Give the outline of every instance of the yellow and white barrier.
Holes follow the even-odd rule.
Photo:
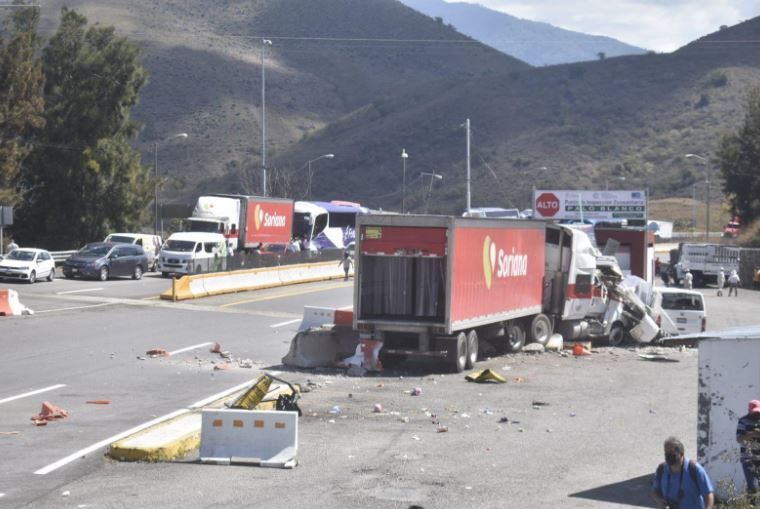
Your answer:
[[[263,289],[291,284],[311,282],[342,278],[345,276],[342,266],[335,261],[279,266],[237,271],[204,274],[182,277],[173,284],[172,288],[161,294],[161,299],[168,300],[184,300],[228,293]],[[353,267],[348,274],[353,276]]]
[[[286,468],[295,468],[298,445],[298,413],[289,411],[259,411],[224,409],[203,409],[202,414],[200,457],[202,463],[223,464],[251,464],[265,467]]]

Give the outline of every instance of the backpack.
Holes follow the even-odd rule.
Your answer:
[[[698,489],[697,491],[699,492],[698,476],[695,459],[690,459],[688,466],[688,472],[693,482]],[[659,463],[656,473],[657,485],[659,486],[660,492],[663,496],[662,489],[662,478],[665,466],[665,463]]]

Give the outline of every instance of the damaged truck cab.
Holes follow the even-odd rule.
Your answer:
[[[411,355],[445,358],[456,371],[472,368],[478,358],[480,338],[487,338],[502,351],[519,351],[528,340],[546,345],[555,330],[568,340],[609,334],[613,326],[631,327],[641,320],[639,311],[645,306],[631,305],[630,296],[614,293],[615,285],[623,278],[608,257],[601,257],[585,233],[564,226],[538,221],[504,220],[418,215],[360,215],[357,219],[357,237],[354,303],[354,327],[362,337],[383,342],[382,361],[387,365]],[[598,267],[600,260],[610,265],[605,272]],[[651,340],[656,334],[641,334]]]

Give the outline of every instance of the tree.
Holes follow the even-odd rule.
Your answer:
[[[743,124],[736,133],[725,135],[722,139],[718,153],[722,175],[724,180],[723,189],[731,204],[732,213],[740,216],[745,223],[760,217],[760,174],[758,170],[760,166],[760,87],[752,90],[749,95]]]
[[[15,205],[19,197],[17,189],[21,166],[30,151],[30,146],[35,130],[44,124],[42,113],[44,102],[42,96],[44,82],[41,61],[38,55],[39,41],[37,34],[37,27],[39,19],[39,8],[16,8],[12,17],[7,17],[0,32],[0,205]]]
[[[131,108],[137,103],[139,90],[147,82],[147,74],[142,65],[140,49],[126,39],[115,35],[113,27],[88,27],[86,18],[72,10],[63,7],[60,26],[43,53],[43,67],[45,75],[46,124],[41,136],[42,141],[33,152],[23,178],[26,195],[20,214],[22,230],[21,237],[52,248],[72,247],[103,238],[109,231],[137,229],[150,213],[148,206],[152,199],[154,182],[149,169],[141,164],[139,153],[129,145],[129,139],[137,134],[139,127],[130,117]]]

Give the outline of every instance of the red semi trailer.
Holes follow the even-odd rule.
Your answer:
[[[643,319],[641,307],[628,305],[628,312],[611,314],[610,298],[601,274],[606,270],[612,279],[619,280],[622,275],[613,259],[601,256],[584,233],[567,227],[538,221],[503,220],[413,215],[359,215],[357,219],[357,236],[354,302],[354,327],[362,337],[383,341],[382,357],[386,364],[409,355],[446,357],[457,371],[472,367],[477,360],[480,338],[493,338],[504,350],[519,351],[527,340],[546,344],[555,330],[568,339],[602,336],[616,326],[639,327],[635,339],[649,341],[656,335],[654,321]],[[639,322],[647,322],[643,331]]]

